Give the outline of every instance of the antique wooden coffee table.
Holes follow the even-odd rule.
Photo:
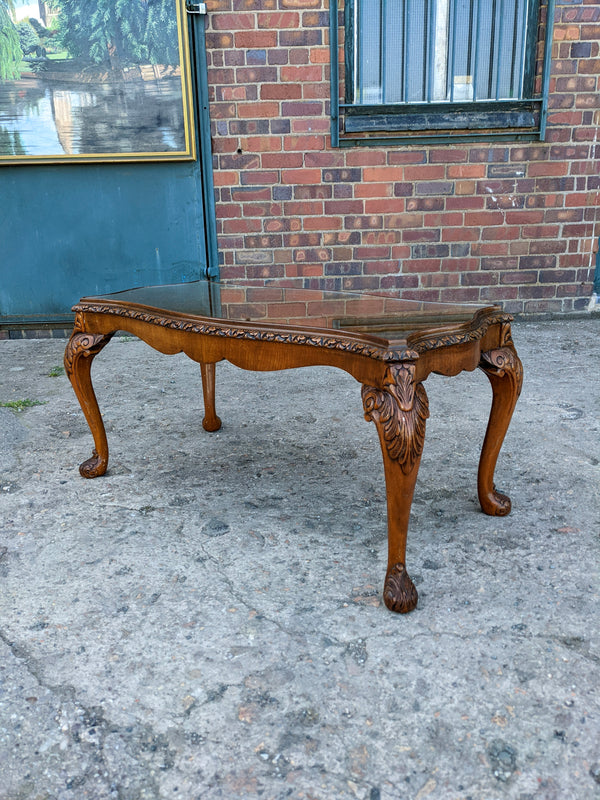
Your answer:
[[[208,431],[218,430],[221,422],[215,411],[215,364],[224,359],[244,369],[264,371],[319,365],[340,367],[361,383],[365,419],[375,421],[380,439],[386,486],[388,523],[388,561],[383,597],[388,609],[404,613],[416,608],[418,594],[405,568],[406,540],[410,509],[425,436],[428,401],[423,383],[431,372],[449,376],[479,367],[487,374],[493,389],[491,412],[479,462],[478,493],[482,509],[487,515],[507,515],[511,507],[509,498],[495,490],[493,472],[522,384],[522,367],[511,337],[511,317],[496,307],[426,303],[383,296],[306,289],[293,282],[260,281],[244,283],[199,281],[191,283],[134,289],[109,295],[84,298],[74,307],[76,322],[65,352],[66,370],[96,443],[91,458],[80,465],[81,476],[92,479],[105,473],[108,462],[107,437],[91,380],[91,362],[117,331],[129,332],[164,354],[184,353],[201,365],[205,412],[203,427]]]

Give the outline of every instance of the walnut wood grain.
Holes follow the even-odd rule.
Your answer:
[[[409,517],[424,442],[426,420],[429,415],[428,400],[423,384],[414,382],[415,366],[411,364],[391,365],[387,370],[381,387],[362,386],[362,396],[365,419],[374,421],[378,432],[383,457],[386,488],[388,527],[388,565],[383,595],[386,606],[391,610],[405,613],[415,608],[418,598],[417,592],[405,568],[406,546]]]
[[[214,432],[220,429],[222,424],[221,420],[216,413],[215,406],[215,379],[216,367],[215,363],[200,363],[201,372],[205,413],[202,423],[204,429],[209,432]]]
[[[478,474],[478,495],[481,507],[485,514],[496,516],[505,516],[511,512],[511,502],[508,496],[496,490],[494,483],[494,473],[498,457],[510,423],[514,409],[521,391],[523,379],[523,368],[510,337],[510,328],[504,327],[502,334],[504,346],[482,353],[480,367],[488,377],[492,386],[493,396],[489,420],[480,458]]]
[[[463,308],[459,319],[453,306],[445,319],[443,304],[438,319],[431,316],[431,327],[424,326],[422,315],[413,332],[408,321],[396,330],[396,338],[385,338],[389,318],[367,320],[365,324],[322,328],[308,317],[286,325],[277,320],[235,320],[166,310],[121,299],[117,296],[83,299],[76,307],[76,325],[65,352],[65,368],[92,433],[95,447],[92,456],[79,467],[83,477],[92,478],[104,474],[109,461],[105,430],[91,380],[91,362],[118,329],[133,334],[162,354],[184,353],[200,364],[205,408],[202,426],[212,432],[222,426],[215,407],[215,364],[223,359],[248,370],[279,370],[316,365],[332,366],[345,370],[361,384],[365,419],[375,422],[382,450],[388,519],[388,559],[383,594],[385,605],[394,612],[406,613],[417,606],[417,592],[406,568],[406,550],[409,516],[423,448],[429,407],[423,383],[432,372],[450,376],[480,367],[490,379],[493,392],[491,412],[479,464],[478,493],[482,509],[486,514],[504,515],[510,511],[510,500],[494,488],[493,478],[499,453],[521,389],[523,370],[510,335],[510,317],[496,308]]]
[[[94,357],[106,346],[114,333],[102,334],[91,334],[80,331],[79,326],[83,325],[81,316],[79,317],[74,331],[66,347],[64,359],[65,371],[71,383],[94,438],[95,447],[90,458],[83,462],[78,469],[84,478],[93,478],[104,474],[107,469],[109,454],[105,429],[91,380],[91,368]]]

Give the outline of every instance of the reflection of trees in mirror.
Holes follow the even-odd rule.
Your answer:
[[[26,151],[23,145],[20,133],[17,131],[10,131],[0,125],[0,153],[7,155],[25,155]]]
[[[81,0],[54,0],[53,7],[59,11],[58,24],[60,40],[71,57],[80,58],[95,64],[109,64],[114,70],[130,64],[156,64],[175,65],[179,63],[177,26],[175,10],[175,0],[144,0],[134,3],[129,0],[96,0],[94,11],[90,14]]]
[[[12,17],[14,11],[12,0],[0,0],[0,81],[12,80],[20,78],[20,71],[19,67],[22,56],[18,33],[14,24]]]

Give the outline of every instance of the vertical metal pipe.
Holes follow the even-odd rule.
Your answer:
[[[338,15],[337,0],[330,0],[329,6],[330,26],[330,94],[331,144],[333,148],[339,146],[339,82],[338,59]]]
[[[382,0],[381,4],[380,19],[380,33],[379,37],[380,43],[380,67],[379,65],[380,78],[379,82],[381,87],[381,100],[383,103],[387,102],[387,69],[388,47],[388,32],[387,28],[388,24],[388,5],[387,0]]]
[[[409,44],[408,39],[408,19],[410,11],[409,6],[411,0],[404,0],[403,5],[403,33],[402,56],[402,74],[403,78],[402,83],[402,102],[406,102],[408,99],[408,90],[409,78],[407,66],[408,64]]]
[[[527,6],[525,1],[521,5],[521,0],[517,0],[514,11],[513,24],[513,33],[511,59],[511,64],[509,88],[509,97],[515,97],[515,70],[517,54],[518,27],[519,13],[519,8]],[[520,97],[521,93],[521,88],[520,86],[516,92],[516,96]]]
[[[548,99],[551,65],[554,18],[555,8],[555,0],[548,0],[544,52],[543,76],[542,95],[542,105],[540,123],[540,139],[545,141],[545,135],[547,123],[548,103]]]
[[[475,0],[475,12],[477,28],[475,38],[475,44],[473,56],[473,65],[471,73],[472,77],[473,93],[473,100],[478,100],[478,94],[477,90],[478,86],[478,60],[480,20],[480,5],[479,0]]]
[[[422,76],[421,99],[426,101],[427,97],[427,86],[429,69],[428,46],[428,34],[427,27],[429,15],[429,0],[424,0],[423,17],[423,52],[422,56],[423,70]]]
[[[503,60],[503,52],[505,24],[504,17],[504,0],[500,0],[499,21],[499,31],[498,54],[496,61],[496,84],[495,99],[500,100],[501,84],[501,76],[502,72],[501,67]]]
[[[495,45],[496,21],[496,13],[497,5],[496,0],[492,0],[491,26],[490,37],[490,47],[488,65],[488,82],[487,95],[485,99],[491,99],[492,95],[493,75],[494,67]]]
[[[449,81],[450,89],[450,101],[454,103],[454,86],[455,64],[456,45],[457,25],[457,8],[458,4],[457,0],[450,0],[452,5],[451,30],[451,37],[449,37],[449,44],[450,50],[448,62],[449,66],[449,74],[447,77],[447,88]]]

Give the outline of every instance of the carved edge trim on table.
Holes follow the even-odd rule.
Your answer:
[[[125,308],[108,304],[86,302],[75,305],[73,311],[77,312],[76,327],[78,323],[82,327],[81,313],[109,314],[186,332],[196,333],[227,338],[305,345],[325,349],[340,350],[366,356],[384,362],[395,362],[412,361],[418,358],[419,353],[438,348],[475,341],[482,338],[491,325],[509,322],[513,319],[510,315],[504,314],[481,318],[480,314],[476,315],[469,328],[464,330],[426,334],[420,340],[416,334],[409,347],[391,348],[380,347],[330,335],[305,334],[292,331],[286,332],[212,323],[194,322],[187,319],[177,319],[173,317],[132,308]]]
[[[196,333],[227,338],[304,345],[327,349],[343,350],[383,361],[398,361],[413,360],[419,356],[415,351],[406,348],[390,349],[348,340],[328,335],[318,335],[257,329],[211,323],[197,323],[185,319],[181,320],[155,313],[101,304],[81,303],[74,306],[72,310],[80,313],[91,313],[108,314],[140,321],[185,332]]]
[[[414,383],[415,367],[413,363],[388,366],[381,389],[365,385],[361,388],[365,419],[375,421],[381,428],[383,441],[390,459],[398,462],[404,474],[409,474],[422,452],[424,444],[426,420],[429,416],[428,398],[423,385]]]
[[[505,313],[490,316],[486,316],[481,320],[481,312],[476,314],[468,329],[457,331],[449,331],[437,333],[425,333],[420,339],[418,333],[409,338],[410,346],[420,353],[439,348],[476,341],[482,338],[492,325],[501,324],[503,330],[507,327],[510,332],[510,324],[513,320],[512,315]]]

